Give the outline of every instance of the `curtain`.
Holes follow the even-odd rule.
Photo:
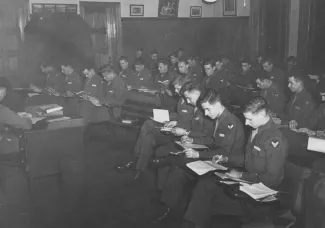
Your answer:
[[[121,22],[120,3],[98,3],[80,2],[80,14],[83,19],[93,28],[93,32],[91,36],[93,43],[93,47],[95,51],[95,62],[97,67],[100,68],[106,65],[114,65],[118,58],[122,52],[122,43]]]

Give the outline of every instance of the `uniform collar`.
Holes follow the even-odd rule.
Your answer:
[[[218,117],[219,122],[223,122],[221,121],[225,120],[226,117],[230,114],[228,110],[225,108],[221,115]]]
[[[258,131],[259,133],[262,132],[267,129],[271,128],[274,124],[274,123],[271,117],[270,117],[269,121],[265,124],[259,127],[258,126]]]

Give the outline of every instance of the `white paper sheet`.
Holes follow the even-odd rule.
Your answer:
[[[324,153],[325,153],[325,140],[317,138],[311,137],[308,138],[308,143],[307,148],[308,150],[313,151]]]
[[[194,161],[196,162],[192,162],[185,165],[199,175],[202,175],[210,171],[219,170],[227,170],[227,168],[219,164],[215,164],[211,161]]]
[[[153,109],[153,119],[158,122],[162,123],[170,121],[169,115],[169,111],[168,110],[160,109]]]
[[[28,95],[31,99],[31,97],[39,95],[39,93],[28,93]]]
[[[262,183],[260,181],[260,183],[249,185],[251,184],[241,183],[240,189],[243,193],[244,192],[250,196],[254,199],[259,200],[257,199],[265,198],[265,197],[273,195],[277,193],[278,192],[274,190],[269,188]]]
[[[184,143],[179,142],[181,141],[175,141],[175,143],[176,143],[185,149],[190,149],[188,148],[195,149],[209,149],[207,146],[198,144]]]

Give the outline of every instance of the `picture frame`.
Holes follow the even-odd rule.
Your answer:
[[[130,16],[144,16],[144,5],[130,5]]]
[[[177,18],[178,16],[179,0],[159,0],[158,9],[158,17],[163,18]]]
[[[190,9],[190,17],[202,17],[202,6],[191,6]]]
[[[223,0],[223,16],[236,16],[237,14],[237,8],[236,1],[238,0]]]

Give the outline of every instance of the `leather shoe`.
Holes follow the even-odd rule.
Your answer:
[[[140,179],[142,175],[142,171],[140,170],[135,170],[135,174],[133,179],[136,180],[134,181],[140,180]]]
[[[126,171],[124,170],[132,169],[134,167],[135,163],[134,161],[128,161],[126,164],[122,165],[120,165],[116,167],[117,171],[122,172]]]

